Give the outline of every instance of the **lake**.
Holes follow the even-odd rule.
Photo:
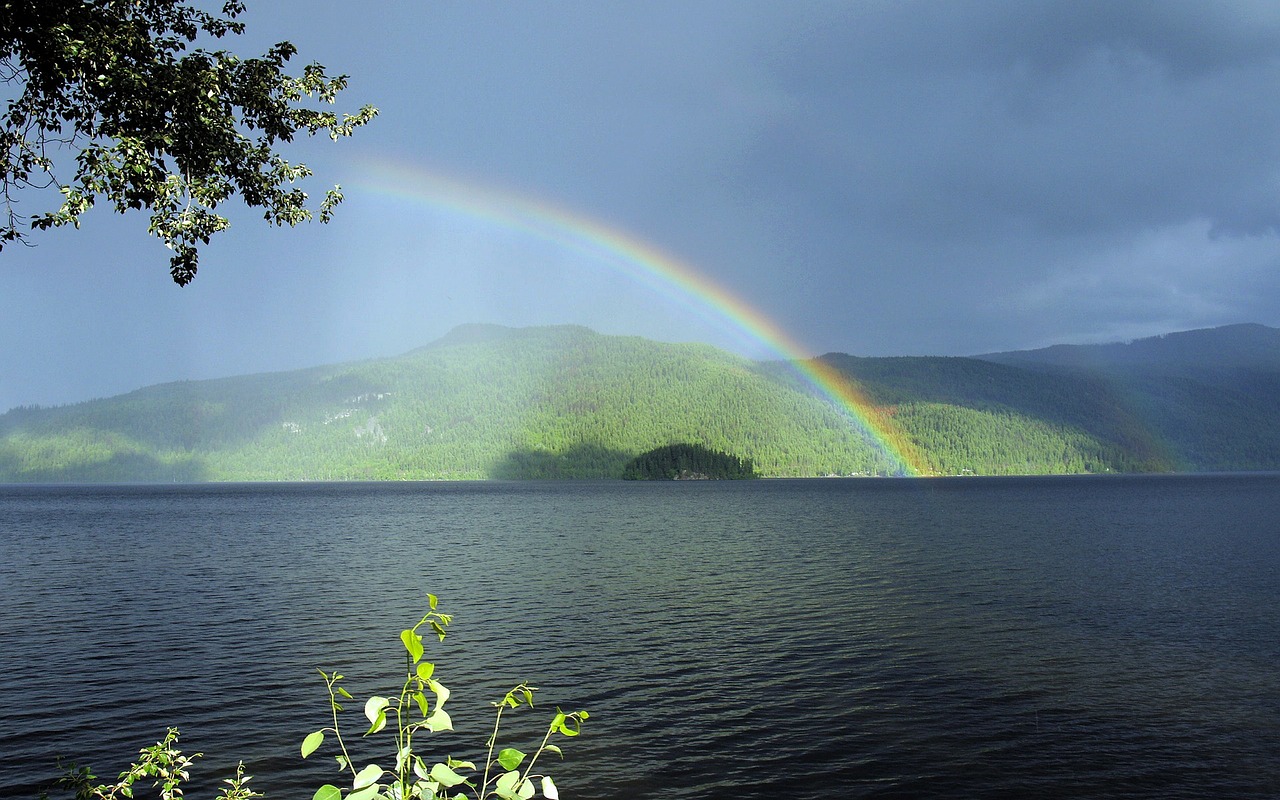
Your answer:
[[[170,725],[181,727],[183,750],[204,752],[188,797],[206,796],[241,758],[266,796],[308,798],[321,783],[338,780],[329,744],[306,762],[297,755],[302,736],[326,724],[327,696],[316,667],[341,670],[356,697],[395,691],[405,662],[397,633],[421,617],[430,590],[456,618],[445,643],[427,642],[457,730],[431,738],[431,753],[480,759],[492,720],[486,705],[522,679],[540,687],[537,709],[511,715],[511,743],[528,750],[556,706],[591,711],[582,737],[560,740],[566,760],[547,764],[565,798],[1177,798],[1280,797],[1280,475],[828,480],[645,483],[592,482],[0,487],[0,667],[7,701],[0,719],[0,797],[34,797],[62,757],[92,764],[100,777],[112,777]],[[349,728],[357,739],[364,720],[354,702]]]

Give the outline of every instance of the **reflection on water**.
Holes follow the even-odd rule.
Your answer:
[[[324,725],[325,694],[313,667],[340,668],[357,694],[393,689],[400,626],[416,620],[428,589],[457,617],[451,637],[431,654],[450,688],[456,731],[440,752],[477,755],[488,731],[486,704],[521,679],[540,686],[547,713],[558,703],[592,712],[584,736],[564,743],[567,761],[553,771],[566,797],[1273,797],[1280,794],[1280,622],[1280,476],[1207,477],[617,483],[378,484],[0,489],[0,666],[11,681],[10,712],[0,719],[0,796],[32,796],[59,754],[88,758],[107,776],[172,723],[182,728],[184,749],[203,750],[206,787],[243,759],[268,797],[303,796],[333,777],[330,763],[296,757],[301,735]],[[539,711],[522,730],[530,738],[544,722]]]

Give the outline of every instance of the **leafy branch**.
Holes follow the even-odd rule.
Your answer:
[[[120,774],[116,783],[111,785],[93,785],[96,777],[87,767],[70,766],[56,783],[56,787],[72,791],[77,800],[133,800],[135,785],[149,778],[153,779],[152,786],[157,789],[160,800],[180,800],[183,796],[183,784],[189,780],[191,764],[203,754],[185,755],[175,746],[180,732],[175,728],[169,728],[165,737],[155,744],[140,750],[141,758]],[[226,779],[218,794],[224,800],[249,800],[264,796],[246,786],[252,777],[244,774],[244,764],[240,762],[233,778]],[[48,790],[41,793],[41,800],[48,800]]]
[[[260,57],[245,59],[229,52],[193,46],[200,41],[244,33],[244,2],[224,2],[220,16],[175,0],[133,0],[129,2],[87,2],[83,0],[41,0],[37,3],[7,3],[0,7],[0,81],[22,88],[0,117],[0,147],[5,155],[0,184],[8,219],[0,219],[0,243],[27,240],[15,208],[20,190],[58,187],[63,199],[57,210],[29,217],[31,228],[79,227],[81,216],[102,201],[119,213],[149,212],[148,231],[171,249],[170,274],[180,286],[190,282],[198,269],[199,247],[230,225],[217,208],[236,194],[272,225],[296,225],[317,216],[326,223],[343,198],[339,186],[327,191],[314,212],[299,182],[313,174],[306,165],[287,162],[276,150],[300,134],[346,138],[375,118],[378,110],[367,105],[352,115],[314,108],[309,104],[332,105],[349,80],[345,75],[329,76],[322,64],[308,64],[295,76],[285,71],[298,49],[289,42],[279,42]],[[76,150],[74,174],[68,179],[58,177],[56,153]]]

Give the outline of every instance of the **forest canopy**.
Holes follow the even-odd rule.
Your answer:
[[[624,469],[622,477],[626,480],[666,480],[699,479],[729,480],[758,478],[750,461],[696,444],[680,443],[656,448],[638,456],[628,463]]]

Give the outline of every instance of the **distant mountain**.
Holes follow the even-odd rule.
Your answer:
[[[1256,324],[1242,324],[1174,333],[1122,343],[1094,345],[1062,345],[1037,350],[990,354],[978,358],[1067,380],[1088,380],[1096,392],[1110,398],[1107,402],[1128,413],[1175,458],[1174,467],[1202,471],[1280,468],[1280,330]]]
[[[581,478],[620,477],[628,460],[674,442],[696,444],[747,460],[764,476],[895,475],[899,465],[786,363],[755,363],[705,345],[656,343],[635,337],[605,336],[573,326],[521,329],[473,324],[399,357],[270,374],[153,386],[116,397],[56,408],[18,408],[0,416],[0,482],[125,481]],[[1261,326],[1234,326],[1131,343],[994,354],[977,358],[863,358],[831,353],[820,359],[857,384],[872,403],[871,416],[900,430],[926,474],[981,474],[1280,469],[1280,332]]]
[[[1140,339],[1129,342],[1091,345],[1059,345],[1035,350],[985,354],[974,358],[1018,366],[1044,366],[1108,371],[1136,369],[1174,373],[1186,371],[1209,372],[1249,370],[1280,372],[1280,329],[1254,324],[1238,324],[1214,328],[1193,330]]]

